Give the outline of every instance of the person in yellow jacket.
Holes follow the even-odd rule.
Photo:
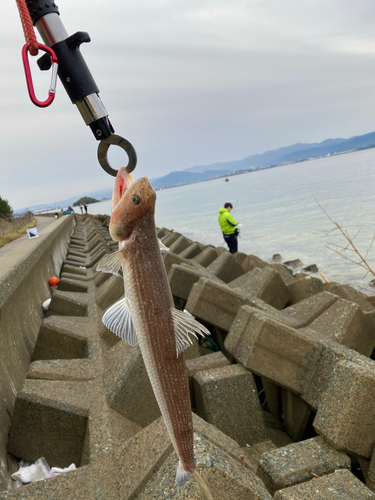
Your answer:
[[[238,250],[238,240],[237,240],[239,232],[236,227],[240,222],[235,221],[232,214],[230,212],[232,211],[233,207],[231,203],[225,203],[224,208],[220,208],[219,213],[218,219],[221,229],[223,233],[224,239],[227,244],[229,248],[230,253],[236,253]]]

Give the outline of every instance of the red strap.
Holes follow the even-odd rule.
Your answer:
[[[33,26],[32,21],[28,9],[26,5],[25,0],[16,0],[20,16],[25,37],[26,43],[28,47],[30,54],[34,56],[38,54],[38,45]]]

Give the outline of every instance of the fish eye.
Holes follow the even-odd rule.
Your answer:
[[[131,201],[136,205],[140,203],[140,199],[139,195],[136,194],[131,197]]]

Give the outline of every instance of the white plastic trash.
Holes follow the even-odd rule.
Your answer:
[[[11,475],[11,478],[16,481],[20,481],[23,483],[32,483],[48,478],[51,474],[51,470],[45,458],[41,456],[35,463],[25,467],[21,467],[17,472]]]
[[[46,300],[42,303],[42,308],[45,313],[48,309],[51,302],[51,298]]]
[[[68,472],[76,469],[76,467],[74,463],[72,463],[69,467],[65,468],[52,467],[51,470],[54,475],[59,475],[63,473],[67,473]]]

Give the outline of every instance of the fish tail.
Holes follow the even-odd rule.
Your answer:
[[[201,491],[207,500],[214,500],[210,490],[207,484],[204,480],[200,475],[197,470],[193,470],[192,474],[198,483],[199,487],[200,487]]]
[[[185,470],[181,462],[182,461],[179,461],[177,469],[176,476],[175,480],[178,486],[181,486],[190,478],[191,474],[191,473]]]

